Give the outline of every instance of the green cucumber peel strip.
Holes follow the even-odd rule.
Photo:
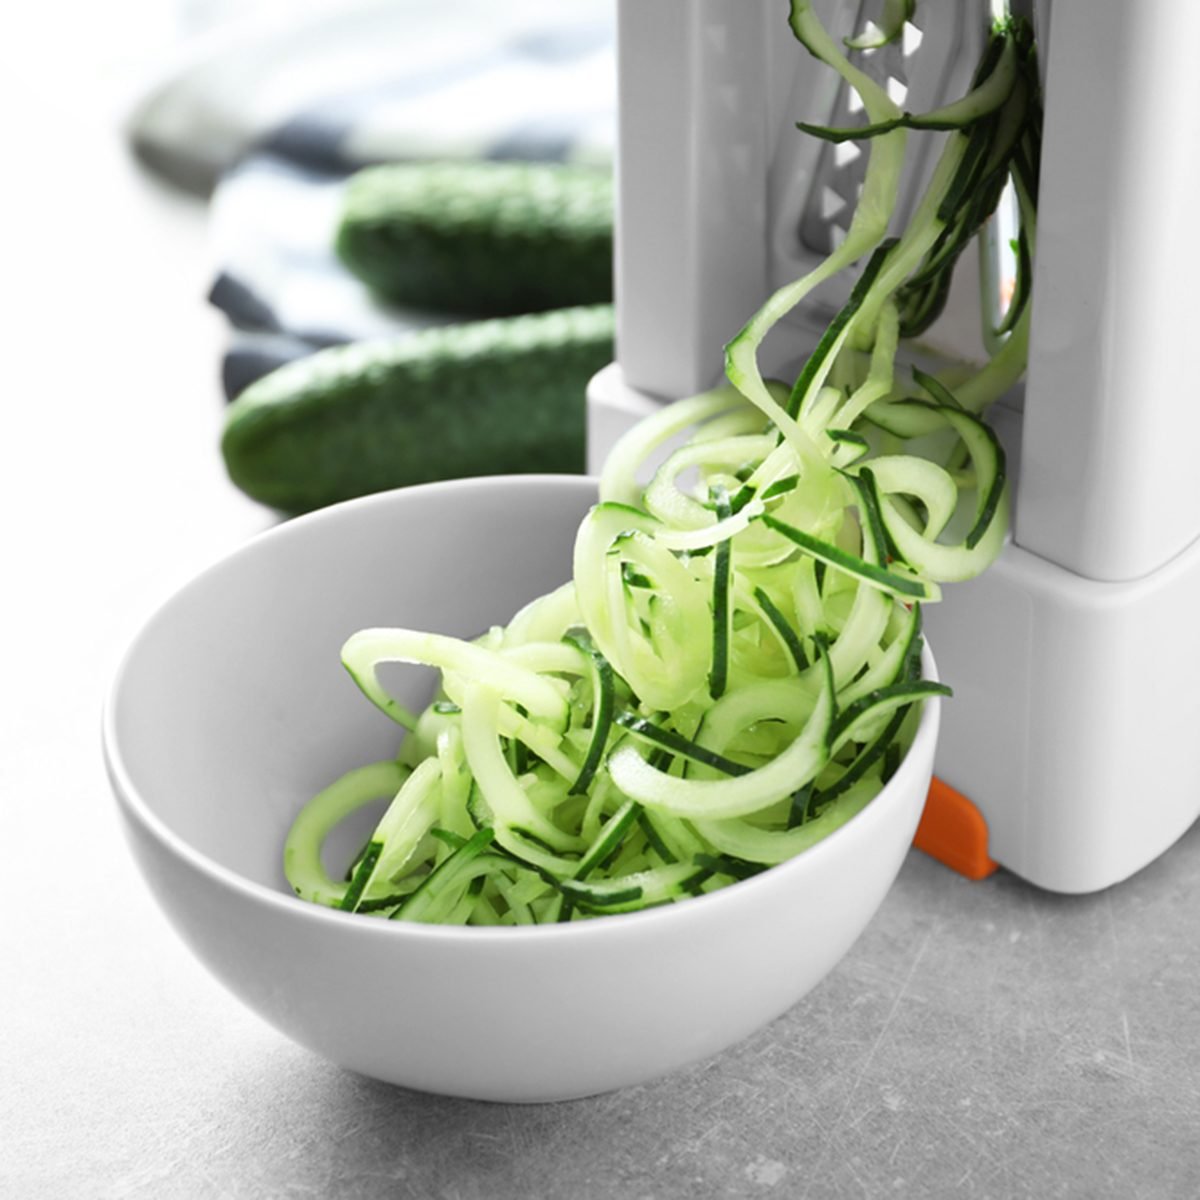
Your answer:
[[[343,911],[354,912],[383,850],[383,843],[373,840],[368,843],[365,852],[361,855],[345,894],[337,907]]]
[[[599,652],[585,631],[573,631],[563,638],[586,655],[591,666],[594,702],[592,724],[592,736],[584,763],[575,781],[568,790],[568,795],[578,795],[586,793],[602,761],[612,725],[615,697],[615,688],[612,669],[606,658]]]
[[[879,422],[886,426],[902,413],[924,414],[917,424],[924,433],[946,424],[952,427],[966,446],[977,475],[977,502],[973,523],[964,540],[962,550],[931,542],[912,527],[886,496],[875,497],[890,539],[906,561],[932,578],[947,581],[971,578],[996,553],[1006,534],[1008,520],[1006,455],[991,426],[970,412],[937,380],[916,370],[917,379],[935,400],[934,404],[914,399],[887,407],[892,411]]]
[[[859,496],[860,522],[863,532],[864,548],[870,547],[870,554],[867,563],[880,565],[888,560],[894,548],[890,543],[882,520],[872,472],[870,466],[864,466],[857,475],[849,477]]]
[[[639,805],[637,811],[637,822],[649,846],[664,863],[672,863],[680,861],[663,838],[652,817]]]
[[[809,720],[797,739],[772,761],[735,778],[715,780],[696,780],[676,778],[652,767],[628,741],[620,745],[609,758],[609,772],[615,784],[626,795],[649,807],[686,818],[714,819],[748,815],[786,797],[820,772],[828,757],[829,734],[836,702],[828,682],[822,689]]]
[[[788,402],[788,415],[794,418],[802,415],[824,382],[834,357],[844,344],[851,330],[853,322],[899,239],[888,239],[875,249],[861,275],[856,282],[846,303],[826,329],[814,350],[807,359],[794,385]]]
[[[1000,512],[1007,482],[1006,457],[1003,447],[993,429],[985,422],[967,411],[944,384],[914,367],[913,376],[936,402],[948,424],[952,425],[966,444],[979,474],[979,499],[974,523],[963,541],[967,549],[974,549],[984,537]]]
[[[490,863],[477,861],[495,840],[495,830],[486,827],[479,830],[462,846],[457,849],[428,875],[421,884],[391,915],[395,920],[419,920],[444,894],[446,890],[469,883],[474,871],[490,869]]]
[[[635,736],[675,755],[713,768],[730,777],[747,774],[753,769],[710,750],[674,731],[655,724],[648,719],[632,712],[625,712],[616,717],[616,724]]]
[[[873,249],[886,235],[903,167],[905,131],[895,130],[872,141],[861,193],[845,238],[839,247],[811,272],[776,291],[726,347],[726,373],[730,381],[771,420],[795,448],[803,463],[811,465],[823,462],[820,449],[768,391],[757,365],[757,352],[768,331],[820,284]],[[876,82],[851,65],[815,17],[810,0],[791,0],[789,24],[798,40],[814,57],[832,67],[860,95],[870,122],[886,121],[900,115],[900,111]]]
[[[795,489],[800,481],[800,476],[794,474],[776,481],[764,489],[761,494],[761,499],[765,501],[785,494]]]
[[[442,842],[452,850],[455,850],[466,844],[468,839],[452,831],[438,827],[433,827],[429,831],[430,836]]]
[[[640,806],[633,801],[626,801],[603,827],[601,835],[580,861],[579,866],[573,876],[574,880],[582,880],[595,869],[603,865],[619,848],[627,833],[637,821],[641,811]]]
[[[992,39],[985,63],[987,70],[982,80],[965,96],[958,100],[922,114],[906,112],[888,120],[859,126],[833,127],[797,121],[797,128],[806,134],[834,143],[871,139],[898,129],[941,131],[961,130],[969,127],[996,111],[1009,97],[1019,77],[1018,54],[1014,39],[1005,33]]]
[[[911,369],[914,381],[927,392],[929,396],[936,406],[957,411],[963,411],[963,407],[953,394],[950,389],[936,378],[913,365]]]
[[[854,431],[846,429],[830,429],[825,432],[830,439],[840,444],[849,444],[860,448],[865,451],[869,449],[869,443],[863,435]]]
[[[833,754],[851,738],[855,726],[866,719],[908,704],[916,700],[936,696],[952,696],[952,689],[944,683],[930,680],[915,680],[898,682],[878,689],[856,701],[838,714],[831,726],[829,735]]]
[[[712,663],[709,674],[709,694],[715,701],[724,693],[728,680],[731,613],[730,581],[731,547],[728,538],[716,544],[713,575],[712,610]],[[723,486],[715,485],[710,493],[719,519],[723,521],[732,515],[728,495]]]
[[[563,879],[558,885],[564,896],[579,908],[599,912],[616,912],[651,906],[683,895],[694,894],[696,888],[714,873],[710,866],[688,863],[667,864],[628,876],[602,881]]]
[[[694,855],[693,861],[698,867],[706,869],[715,875],[725,875],[736,880],[744,880],[762,873],[765,868],[764,864],[746,861],[727,854],[701,854]]]
[[[803,673],[810,665],[799,636],[786,617],[765,591],[761,587],[755,588],[754,596],[767,618],[783,640],[798,672]]]
[[[796,528],[768,514],[759,519],[767,526],[792,542],[808,554],[829,566],[860,579],[879,590],[904,598],[935,602],[940,597],[940,591],[935,583],[926,582],[916,577],[901,575],[856,556],[832,544]]]
[[[882,759],[897,738],[908,711],[908,705],[904,705],[895,711],[882,733],[866,745],[837,779],[812,794],[812,808],[818,812],[829,802],[837,798],[862,779],[871,768]]]

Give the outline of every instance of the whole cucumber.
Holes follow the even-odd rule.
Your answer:
[[[561,164],[480,162],[392,164],[361,170],[347,182],[335,246],[346,268],[385,298],[401,305],[474,316],[503,315],[612,301],[613,191],[611,174],[606,170]]]
[[[250,496],[283,512],[296,513],[379,490],[447,478],[508,473],[583,472],[585,459],[585,392],[588,379],[613,357],[614,320],[612,306],[593,306],[425,329],[400,338],[335,347],[285,365],[251,385],[228,407],[221,448],[230,479]]]

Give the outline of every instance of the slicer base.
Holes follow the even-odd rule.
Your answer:
[[[1168,849],[1200,815],[1200,693],[1189,673],[1200,657],[1200,544],[1194,545],[1158,570],[1136,581],[1117,583],[1088,580],[1010,543],[994,566],[977,579],[947,588],[943,603],[926,607],[926,628],[944,680],[956,690],[945,707],[936,768],[939,778],[970,795],[988,822],[990,854],[1008,868],[1043,888],[1068,893],[1094,892],[1130,876]]]

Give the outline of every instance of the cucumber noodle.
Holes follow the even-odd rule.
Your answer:
[[[911,743],[923,697],[948,690],[919,676],[921,603],[938,600],[940,583],[973,577],[996,557],[1006,535],[1008,504],[1003,451],[978,414],[1018,379],[1024,367],[1040,119],[1032,41],[1023,22],[998,21],[969,94],[930,115],[903,114],[823,31],[806,2],[794,0],[790,25],[802,44],[860,94],[868,123],[860,133],[871,154],[862,194],[844,243],[810,274],[775,293],[727,348],[727,385],[666,407],[630,431],[614,449],[600,479],[600,501],[577,531],[572,580],[473,642],[403,629],[368,629],[348,639],[342,660],[367,697],[406,729],[398,758],[354,769],[317,795],[296,818],[285,848],[285,874],[301,898],[351,911],[414,921],[498,925],[554,922],[645,908],[725,886],[792,857],[848,821],[878,794]],[[901,340],[925,329],[942,307],[955,261],[992,211],[1010,177],[1022,210],[1015,295],[1003,320],[1004,346],[987,365],[954,385],[914,370],[910,381],[894,371]],[[851,295],[790,387],[759,374],[757,350],[768,329],[826,278],[866,259]],[[909,129],[947,130],[928,188],[902,235],[888,240]],[[369,841],[341,879],[330,877],[320,858],[327,833],[352,811],[388,800]],[[423,663],[441,671],[439,699],[418,716],[400,707],[376,679],[381,662]],[[646,487],[637,482],[650,456],[663,459]],[[804,126],[808,134],[840,141],[847,131]],[[893,18],[873,38],[896,36],[901,25]]]

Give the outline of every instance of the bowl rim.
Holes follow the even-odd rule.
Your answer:
[[[123,651],[103,701],[100,724],[102,757],[112,792],[127,820],[141,828],[165,851],[211,883],[300,920],[334,921],[337,927],[379,931],[369,936],[500,945],[511,941],[619,937],[619,929],[695,920],[715,905],[747,902],[757,892],[777,885],[787,875],[836,854],[878,820],[881,809],[892,806],[926,754],[932,761],[940,720],[940,696],[924,697],[921,716],[913,741],[892,778],[863,809],[810,848],[755,875],[711,892],[637,911],[597,915],[585,921],[535,926],[463,926],[384,920],[368,914],[348,913],[303,900],[289,891],[256,882],[195,848],[160,817],[135,784],[122,756],[115,717],[124,684],[142,640],[170,606],[236,560],[256,553],[261,544],[299,535],[316,524],[339,520],[369,507],[388,507],[420,494],[514,486],[585,488],[595,494],[597,476],[531,474],[473,477],[397,488],[329,505],[257,532],[236,548],[216,559],[160,601],[143,620]],[[935,660],[926,639],[922,652],[922,679],[938,680]]]

